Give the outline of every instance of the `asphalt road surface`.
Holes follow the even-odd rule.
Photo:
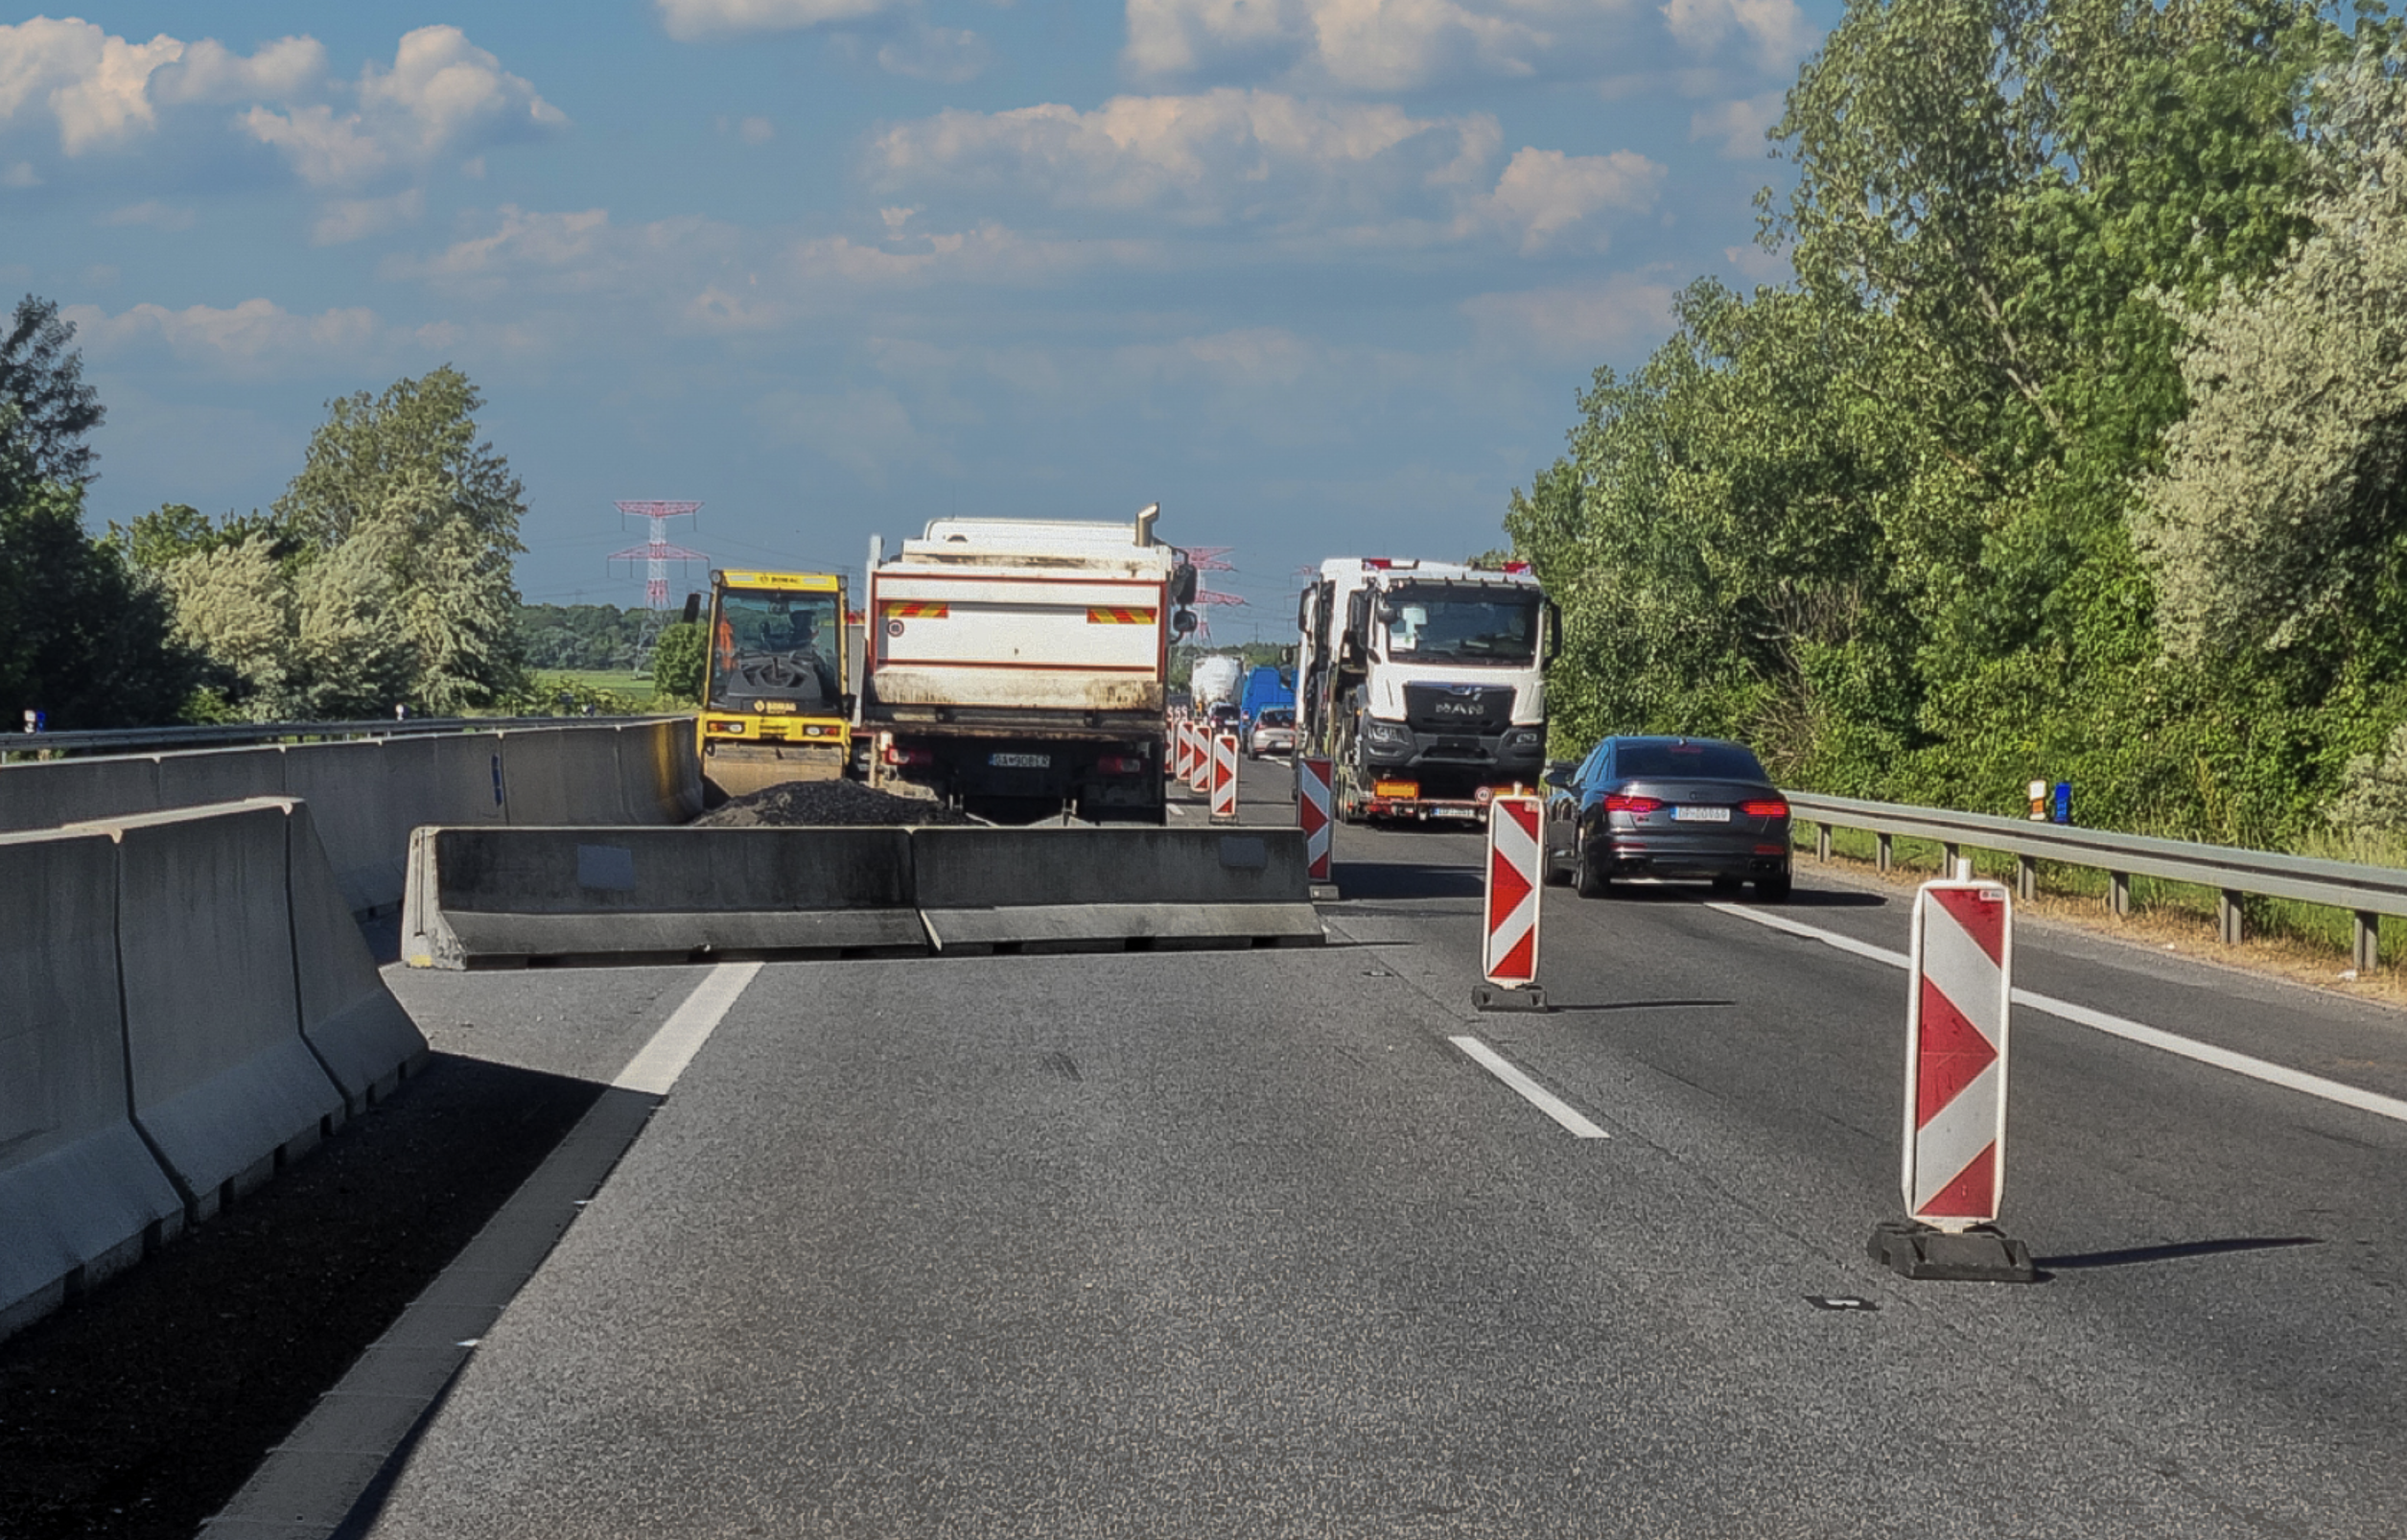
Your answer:
[[[1326,949],[775,965],[735,975],[708,969],[396,978],[437,1047],[607,1082],[698,984],[733,996],[708,1035],[649,1064],[674,1084],[579,1219],[488,1329],[355,1531],[393,1540],[480,1536],[2395,1535],[2407,1531],[2407,1124],[2140,1042],[2026,1005],[2017,1012],[2003,1225],[2043,1259],[2036,1286],[1906,1282],[1866,1258],[1873,1225],[1896,1215],[1905,980],[1890,963],[1752,917],[1904,951],[1903,904],[1802,872],[1795,901],[1772,911],[1666,888],[1589,902],[1547,889],[1541,970],[1549,1015],[1476,1015],[1480,845],[1470,833],[1343,829]],[[2407,1098],[2407,1032],[2394,1013],[2049,928],[2024,926],[2016,982],[2052,999],[2394,1098]],[[1285,822],[1283,765],[1246,767],[1249,816]],[[1473,1038],[1601,1137],[1582,1137],[1480,1062]]]

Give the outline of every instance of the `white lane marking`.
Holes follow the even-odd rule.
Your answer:
[[[1607,1133],[1493,1051],[1479,1038],[1465,1035],[1451,1038],[1453,1044],[1573,1134],[1580,1138],[1610,1138]]]
[[[717,964],[702,980],[613,1082],[614,1087],[666,1096],[693,1058],[763,966],[757,962]]]
[[[2012,992],[2015,1003],[2139,1044],[2392,1120],[2407,1123],[2407,1102],[2179,1036],[2133,1020],[2017,987]],[[1714,902],[1707,907],[1779,930],[1819,942],[1905,969],[1910,961],[1905,956],[1777,916],[1733,904]]]

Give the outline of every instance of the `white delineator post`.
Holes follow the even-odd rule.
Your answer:
[[[1541,882],[1543,805],[1534,796],[1498,795],[1489,802],[1483,969],[1487,984],[1474,990],[1474,1005],[1481,1010],[1544,1010],[1543,992],[1536,987],[1542,887]]]
[[[1918,892],[1912,914],[1901,1185],[1908,1222],[1876,1229],[1873,1253],[1908,1276],[2027,1282],[2034,1274],[2026,1247],[1991,1231],[1999,1212],[2003,1179],[2012,960],[2012,910],[2009,891],[2000,883],[1962,879],[1928,882]]]
[[[1237,816],[1238,738],[1233,735],[1224,733],[1212,739],[1209,770],[1210,816],[1214,821],[1233,821]]]
[[[1318,886],[1332,882],[1332,797],[1333,760],[1325,757],[1298,756],[1296,760],[1297,776],[1297,821],[1305,836],[1309,882]]]

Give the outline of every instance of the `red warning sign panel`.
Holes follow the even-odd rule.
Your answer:
[[[1296,761],[1297,772],[1297,822],[1305,836],[1309,881],[1315,883],[1331,882],[1332,842],[1332,795],[1333,760],[1329,758],[1298,756]]]
[[[1490,984],[1517,989],[1533,983],[1537,973],[1540,898],[1542,804],[1534,797],[1499,795],[1490,802],[1485,894],[1485,934],[1483,957],[1484,974]]]
[[[1209,773],[1210,817],[1215,820],[1235,820],[1237,812],[1238,740],[1234,735],[1223,734],[1212,739]]]
[[[1958,1231],[1998,1219],[2003,1174],[2008,1029],[2011,1006],[2012,915],[2008,889],[1993,882],[1928,882],[1919,891],[1913,910],[1902,1188],[1909,1217],[1939,1229]]]

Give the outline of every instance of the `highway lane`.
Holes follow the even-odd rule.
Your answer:
[[[1895,1212],[1904,976],[1673,894],[1590,903],[1549,890],[1544,973],[1554,1014],[1476,1016],[1477,844],[1469,835],[1345,829],[1326,951],[775,965],[754,978],[582,1219],[484,1340],[414,1449],[372,1534],[2395,1534],[2403,1526],[2400,1126],[2021,1013],[2006,1218],[2053,1266],[2029,1288],[1905,1283],[1864,1258],[1870,1225]],[[2398,1025],[2311,992],[2233,982],[2024,929],[2023,972],[2136,1015],[2173,1000],[2188,1025],[2267,1053],[2304,1041],[2332,1062],[2394,1062]],[[471,975],[444,998],[497,1054],[615,1056],[683,994],[643,974]],[[1898,903],[1809,878],[1789,917],[1903,947]],[[1576,1140],[1452,1045],[1465,1032],[1486,1041],[1611,1134]],[[596,1001],[602,1047],[562,1030],[568,999]],[[1255,815],[1274,817],[1278,767],[1248,766]]]

